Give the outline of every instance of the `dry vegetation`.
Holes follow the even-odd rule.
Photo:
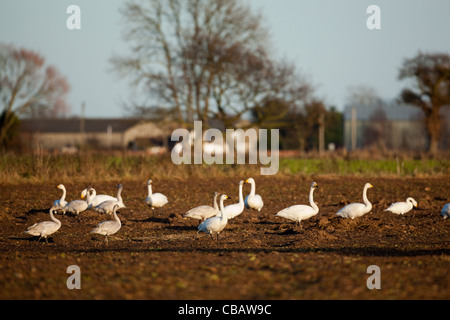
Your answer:
[[[5,183],[50,183],[109,181],[127,179],[140,179],[145,180],[150,177],[156,179],[184,179],[191,178],[260,176],[260,165],[173,165],[169,155],[155,157],[142,154],[123,153],[119,152],[114,154],[110,153],[82,153],[78,155],[56,155],[48,154],[20,155],[5,154],[0,159],[0,182]],[[300,157],[288,157],[280,158],[280,168],[277,176],[290,176],[294,175],[307,176],[316,175],[325,176],[329,175],[362,176],[411,177],[445,175],[449,174],[450,162],[449,157],[443,155],[438,158],[432,158],[413,156],[400,158],[395,156],[385,157],[380,157],[375,154],[362,152],[345,155],[333,154],[319,157],[314,153]]]

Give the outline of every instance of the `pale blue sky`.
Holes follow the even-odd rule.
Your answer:
[[[295,63],[300,71],[307,76],[316,87],[316,94],[329,105],[335,105],[342,110],[350,87],[361,86],[373,87],[382,98],[394,99],[405,85],[397,80],[398,69],[404,58],[413,57],[420,50],[424,52],[450,52],[450,1],[446,0],[378,0],[373,1],[355,0],[247,0],[255,10],[260,10],[270,31],[273,54],[286,58]],[[124,4],[122,0],[0,0],[0,42],[35,50],[45,57],[47,63],[56,66],[69,81],[71,88],[68,100],[74,115],[80,115],[82,101],[86,101],[86,117],[120,117],[125,115],[120,103],[134,94],[125,82],[118,80],[110,71],[109,58],[114,54],[124,53],[129,49],[121,37],[122,29],[118,8]],[[81,30],[70,31],[66,28],[67,6],[75,4],[81,8]],[[369,16],[366,12],[367,6],[377,4],[381,9],[381,30],[367,30],[366,21]]]

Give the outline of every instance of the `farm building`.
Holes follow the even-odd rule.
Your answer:
[[[134,149],[139,146],[142,147],[161,146],[168,134],[162,130],[159,126],[152,122],[146,121],[139,119],[126,118],[106,119],[87,119],[71,118],[69,119],[22,119],[20,131],[22,141],[26,141],[31,149],[65,150],[76,149],[83,146],[102,149]]]
[[[414,106],[403,104],[395,105],[383,104],[357,106],[355,107],[346,107],[344,114],[344,144],[347,150],[352,150],[370,147],[375,147],[379,149],[398,150],[423,151],[427,149],[428,141],[427,135],[424,124],[424,115],[421,109]],[[442,116],[440,149],[445,150],[450,149],[450,107],[443,107],[441,111]]]

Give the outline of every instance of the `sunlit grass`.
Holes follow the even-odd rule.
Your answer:
[[[138,179],[142,180],[167,178],[174,179],[227,177],[260,176],[260,165],[204,165],[174,165],[169,156],[123,155],[92,154],[70,155],[8,155],[0,156],[0,178],[3,183],[37,182],[54,181],[103,181],[123,179]],[[347,159],[343,157],[301,158],[281,158],[277,176],[302,175],[306,176],[317,175],[364,176],[387,176],[406,177],[440,175],[449,175],[450,160],[418,159],[408,159],[404,160],[392,159],[363,160],[359,159]]]

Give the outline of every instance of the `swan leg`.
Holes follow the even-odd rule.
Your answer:
[[[48,243],[47,236],[45,236],[45,240],[48,245]]]
[[[109,244],[108,239],[108,235],[105,235],[105,238],[106,244]]]
[[[210,235],[211,240],[214,240],[211,232]]]
[[[219,241],[219,233],[217,233],[217,241]]]
[[[41,235],[38,240],[39,243],[42,237]]]

